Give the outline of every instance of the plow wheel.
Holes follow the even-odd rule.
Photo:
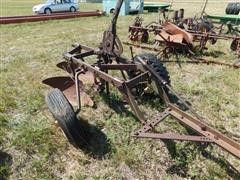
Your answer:
[[[78,127],[79,127],[78,121],[74,111],[73,108],[64,95],[59,89],[54,89],[46,95],[46,102],[50,111],[55,119],[56,119],[58,124],[69,141],[69,142],[77,148],[79,147],[79,140],[84,140],[84,135],[83,137],[84,131],[80,132]]]
[[[151,66],[156,73],[168,84],[170,84],[170,78],[169,73],[166,68],[160,61],[160,59],[155,56],[156,55],[145,53],[147,54],[143,54],[137,55],[147,62],[147,64]],[[143,83],[139,83],[135,88],[135,90],[136,94],[141,95],[145,90],[148,87],[149,83],[147,82],[141,82]],[[137,57],[135,57],[133,61],[135,63],[140,63]],[[136,73],[132,75],[135,76],[139,75]]]

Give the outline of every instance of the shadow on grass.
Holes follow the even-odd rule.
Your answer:
[[[139,102],[142,104],[149,106],[152,108],[157,109],[160,111],[164,111],[166,107],[165,108],[165,104],[161,97],[156,93],[146,93],[145,95],[144,93],[138,101]],[[168,97],[171,103],[174,104],[182,110],[184,111],[188,110],[188,108],[177,96],[169,92],[168,95]],[[188,106],[191,106],[191,103],[183,98],[182,96],[181,99],[183,99]]]
[[[228,176],[234,179],[240,179],[240,172],[235,168],[226,160],[223,158],[214,156],[212,153],[207,151],[206,147],[210,145],[209,143],[196,143],[188,142],[184,145],[179,148],[177,148],[176,142],[172,140],[165,140],[163,141],[167,148],[172,158],[175,162],[172,166],[167,169],[167,173],[172,174],[176,174],[181,177],[185,178],[189,177],[188,170],[189,172],[189,168],[188,168],[190,163],[194,163],[194,160],[196,160],[196,154],[202,154],[202,156],[209,160],[213,161],[217,164],[223,169],[225,170]]]
[[[131,116],[138,121],[137,117],[134,114],[134,113],[127,108],[126,105],[128,105],[128,103],[118,99],[114,96],[108,95],[104,93],[101,93],[101,96],[104,102],[113,110],[118,114],[127,116]]]
[[[213,51],[204,51],[203,54],[204,56],[208,56],[212,57],[217,58],[221,56],[225,55],[225,53],[221,51],[215,50],[211,50]]]
[[[211,152],[209,152],[205,149],[200,146],[198,146],[201,153],[203,157],[204,157],[213,161],[218,164],[221,168],[223,168],[230,177],[234,179],[240,179],[240,172],[225,159],[223,158],[214,156]]]
[[[162,111],[166,108],[164,106],[164,102],[158,94],[154,93],[144,93],[138,100],[139,103],[145,105],[154,109],[159,109],[157,110]]]
[[[163,140],[164,143],[168,150],[170,155],[171,155],[172,159],[177,160],[177,162],[167,169],[166,172],[169,174],[177,174],[178,176],[186,178],[188,175],[188,170],[187,155],[183,149],[181,151],[177,150],[176,146],[176,142],[172,140]]]
[[[175,60],[170,60],[169,58],[165,58],[165,59],[160,61],[163,63],[177,63],[180,69],[181,67],[182,69],[182,64],[194,64],[198,65],[205,64],[212,64],[219,65],[216,59],[216,64],[215,62],[207,61],[203,61],[206,59],[203,57],[207,57],[218,58],[224,55],[225,55],[225,53],[220,51],[214,50],[212,51],[207,51],[199,52],[194,55],[182,55],[181,57],[178,56],[176,56]],[[184,59],[185,60],[181,60],[181,58],[182,56]],[[225,64],[220,64],[223,65]],[[206,60],[208,60],[207,58]],[[226,66],[228,66],[227,64]],[[188,59],[185,59],[186,58]]]
[[[76,124],[76,133],[74,133],[75,138],[73,139],[77,140],[77,148],[79,148],[89,155],[94,157],[95,158],[100,158],[107,154],[112,148],[105,134],[97,127],[78,117],[78,120]],[[107,94],[101,93],[101,96],[104,102],[112,109],[117,113],[126,116],[131,116],[137,121],[139,121],[135,115],[125,106],[127,103],[121,100],[114,96],[108,96]]]
[[[12,159],[11,155],[10,155],[7,153],[0,151],[0,178],[1,180],[5,180],[9,179],[11,168],[10,168],[12,164]]]
[[[77,118],[80,120],[76,121],[76,131],[78,132],[75,137],[76,141],[77,141],[76,144],[77,148],[79,148],[84,151],[84,153],[88,154],[93,157],[95,158],[99,158],[99,159],[105,156],[111,149],[111,147],[106,136],[99,128],[94,125],[90,124],[86,121],[80,118]]]

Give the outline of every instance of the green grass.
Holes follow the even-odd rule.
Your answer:
[[[90,123],[95,138],[96,144],[84,151],[76,149],[69,144],[59,129],[55,125],[44,101],[44,96],[50,88],[40,82],[46,78],[57,75],[65,75],[65,73],[58,69],[55,65],[62,60],[62,53],[71,48],[72,43],[79,42],[94,47],[98,46],[102,38],[102,33],[110,22],[110,17],[95,17],[9,25],[0,26],[1,37],[0,41],[1,47],[0,51],[1,55],[0,116],[0,179],[87,179],[120,179],[124,178],[155,179],[179,179],[183,178],[202,179],[239,179],[239,175],[234,168],[239,171],[240,167],[239,160],[214,145],[204,148],[195,143],[183,142],[147,140],[134,139],[130,137],[132,132],[140,127],[140,123],[135,119],[128,106],[121,106],[119,94],[113,90],[112,100],[108,103],[106,98],[96,95],[95,100],[97,105],[95,109],[84,107],[79,115]],[[200,64],[191,64],[181,63],[182,69],[175,63],[166,64],[171,76],[172,85],[179,94],[191,103],[198,113],[208,119],[207,123],[230,136],[239,137],[240,103],[239,95],[240,89],[239,81],[240,71],[223,66]],[[40,1],[20,1],[14,0],[10,1],[4,0],[1,4],[1,15],[8,15],[31,14],[31,7]],[[228,62],[233,62],[235,55],[229,51],[230,42],[220,41],[214,46],[208,45],[209,49],[206,54],[217,54],[216,60]],[[122,41],[127,41],[128,26],[134,20],[135,16],[119,17],[117,32]],[[165,130],[173,130],[181,133],[189,131],[169,119],[158,129]],[[158,109],[153,107],[162,108],[158,101],[144,102],[140,107],[150,114],[155,114]],[[188,15],[200,11],[199,3],[193,7],[187,6],[187,3],[175,3],[174,8],[185,7]],[[210,4],[206,11],[218,14],[224,11],[225,4]],[[146,23],[157,19],[158,14],[143,14]],[[101,9],[101,4],[83,4],[84,9]],[[125,46],[125,56],[129,56],[129,48]],[[135,50],[135,54],[143,52],[140,50]],[[99,130],[104,134],[98,136]]]

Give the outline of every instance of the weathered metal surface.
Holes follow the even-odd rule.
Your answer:
[[[84,12],[66,13],[54,13],[50,15],[41,15],[23,16],[16,16],[4,17],[0,17],[0,24],[5,24],[20,23],[29,22],[44,21],[58,19],[66,19],[70,18],[85,17],[96,16],[100,16],[104,15],[104,12],[100,11],[92,11],[88,12]]]
[[[64,54],[64,56],[66,63],[61,63],[57,65],[70,74],[71,77],[75,79],[75,84],[79,87],[74,87],[78,101],[79,110],[83,102],[79,100],[82,96],[82,91],[78,91],[83,88],[82,81],[89,81],[89,74],[86,73],[90,71],[90,76],[92,77],[91,82],[99,87],[99,91],[105,91],[108,95],[110,91],[109,84],[111,84],[117,88],[123,96],[123,97],[130,106],[135,115],[140,121],[143,127],[132,135],[132,136],[156,139],[163,139],[184,140],[200,142],[213,142],[235,156],[240,158],[240,145],[236,142],[204,123],[203,118],[198,115],[173,89],[167,81],[161,77],[149,63],[149,59],[137,56],[133,59],[139,60],[137,62],[132,59],[128,59],[120,56],[119,50],[116,46],[117,42],[116,41],[116,25],[117,19],[123,0],[118,0],[112,20],[108,30],[104,32],[104,38],[99,48],[93,48],[79,44],[75,44],[73,50],[70,51]],[[167,107],[164,112],[158,114],[152,119],[147,119],[139,107],[136,99],[137,97],[133,95],[132,89],[145,81],[150,83],[155,82],[157,90]],[[181,135],[169,132],[159,134],[155,132],[151,132],[153,128],[157,126],[160,122],[164,120],[167,116],[171,116],[178,120],[182,124],[189,127],[199,134],[199,136]],[[188,109],[194,116],[192,116],[181,110],[170,102],[169,95],[168,97],[169,92],[179,99]],[[66,81],[53,82],[56,88],[58,86],[64,91],[75,86],[71,85],[74,81],[63,83]],[[121,72],[122,78],[113,76],[109,74],[110,70],[117,70]],[[95,62],[91,64],[87,61],[87,57],[91,56],[97,57]],[[129,76],[134,71],[135,76]],[[124,72],[128,75],[128,78],[125,77]],[[86,79],[80,77],[86,75]],[[69,91],[73,97],[75,94]],[[70,70],[65,67],[71,67]],[[51,82],[51,80],[43,82]]]
[[[157,118],[153,120],[148,123],[144,116],[140,110],[131,92],[131,88],[132,88],[139,83],[139,78],[134,78],[126,82],[113,77],[105,72],[107,68],[114,70],[126,70],[128,67],[133,70],[142,70],[143,67],[140,65],[126,64],[120,65],[116,64],[102,64],[103,69],[101,69],[101,64],[98,65],[98,68],[88,64],[88,63],[81,61],[78,57],[78,53],[76,53],[76,58],[74,54],[65,53],[67,61],[69,59],[82,68],[93,73],[95,75],[99,77],[106,82],[112,83],[113,85],[117,87],[124,96],[135,114],[144,125],[141,131],[134,134],[135,137],[141,137],[157,139],[165,139],[184,140],[200,142],[213,142],[225,149],[234,155],[239,158],[239,144],[231,140],[225,136],[211,128],[201,121],[187,114],[171,104],[168,103],[168,107],[164,113],[166,114],[157,116]],[[200,136],[179,135],[171,133],[158,134],[154,133],[145,133],[154,127],[168,115],[171,115],[180,121],[185,125],[195,130]],[[155,76],[155,73],[149,69],[143,74],[142,78],[145,77],[146,78],[150,75]],[[159,79],[160,83],[164,85],[165,83],[163,80]],[[102,51],[95,51],[97,55]],[[82,52],[85,49],[81,49]]]
[[[168,106],[172,109],[171,114],[173,116],[181,122],[193,129],[207,138],[211,139],[214,143],[228,151],[237,157],[240,158],[240,144],[236,142],[224,135],[218,131],[209,126],[205,123],[204,122],[197,119],[184,112],[175,106],[171,104],[168,104]]]
[[[77,97],[76,86],[74,82],[70,77],[59,76],[57,77],[52,77],[44,80],[43,83],[52,87],[60,89],[64,94],[71,104],[75,105],[79,104],[77,102]],[[94,104],[94,103],[89,95],[84,91],[83,87],[83,83],[81,83],[81,89],[80,87],[81,97],[81,102],[82,106],[88,106],[92,107]],[[83,78],[85,77],[81,77],[81,79]],[[89,82],[89,79],[88,80]]]
[[[172,35],[179,35],[179,36],[181,35],[183,39],[186,43],[191,44],[193,43],[193,38],[191,34],[186,31],[182,29],[170,22],[166,22],[162,25],[164,30],[168,33]]]
[[[176,25],[169,21],[160,21],[160,23],[155,22],[151,22],[151,23],[145,26],[142,25],[143,20],[138,20],[141,18],[136,18],[134,23],[129,28],[129,38],[131,41],[142,42],[147,43],[148,38],[145,38],[146,41],[143,41],[142,36],[143,32],[149,36],[149,32],[154,34],[156,43],[151,45],[156,49],[161,45],[164,44],[165,47],[159,51],[165,51],[169,50],[180,49],[185,49],[181,52],[187,53],[194,54],[194,49],[192,48],[194,45],[193,42],[198,42],[199,44],[194,46],[198,46],[201,52],[206,48],[207,43],[214,45],[219,39],[228,40],[232,40],[232,44],[230,48],[234,51],[239,52],[239,46],[237,46],[237,42],[239,42],[240,36],[228,36],[223,34],[219,34],[210,29],[210,25],[206,24],[194,24],[194,19],[181,19],[171,20],[178,25]],[[184,28],[183,24],[187,24],[188,29],[182,29]]]

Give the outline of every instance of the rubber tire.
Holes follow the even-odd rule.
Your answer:
[[[148,53],[144,54],[137,55],[139,56],[149,64],[153,69],[166,83],[170,85],[170,78],[169,73],[166,68],[155,55]],[[132,93],[135,95],[140,95],[145,91],[143,90],[147,87],[147,83],[145,86],[141,84],[140,84],[136,86],[134,91]],[[140,63],[136,55],[136,57],[133,59],[133,63]],[[161,86],[161,83],[156,82],[157,86]],[[165,89],[165,92],[169,93],[168,92],[168,88],[167,90],[164,86],[163,89]],[[134,75],[129,76],[132,77],[134,77]]]
[[[159,58],[153,54],[148,53],[144,53],[144,54],[137,55],[147,62],[147,64],[151,66],[166,83],[169,84],[171,83],[169,73],[164,65],[161,63]],[[139,63],[139,61],[137,57],[135,57],[133,61],[135,63]]]
[[[228,3],[227,8],[226,6],[225,12],[226,14],[230,14],[230,10],[229,12],[231,5],[232,7],[232,3]]]
[[[110,13],[114,13],[115,11],[115,9],[113,7],[110,11]]]
[[[50,8],[46,8],[44,11],[44,14],[52,14],[52,10]],[[47,13],[47,11],[48,9],[50,13]]]
[[[240,3],[236,3],[235,6],[234,10],[234,14],[237,15],[240,13]]]
[[[72,6],[71,8],[70,6],[70,10],[69,8],[70,12],[76,12],[76,8]]]
[[[66,136],[70,143],[76,147],[78,147],[79,137],[80,134],[76,128],[77,126],[77,121],[78,121],[72,106],[64,95],[60,90],[56,88],[49,92],[46,97],[45,100],[51,113],[56,120]]]
[[[121,42],[118,36],[116,34],[115,39],[115,47],[114,47],[117,52],[116,53],[120,55],[123,53],[123,47]]]
[[[228,3],[227,8],[225,10],[226,14],[238,15],[240,11],[240,3]]]
[[[228,10],[228,14],[231,14],[229,15],[234,14],[234,11],[235,3],[229,3]]]

